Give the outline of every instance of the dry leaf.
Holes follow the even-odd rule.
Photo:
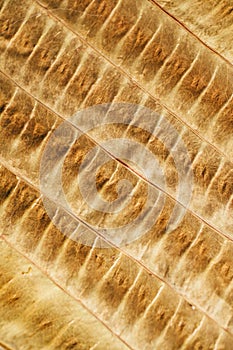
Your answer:
[[[0,128],[1,132],[0,149],[0,235],[1,239],[0,278],[0,348],[7,349],[139,349],[214,349],[232,349],[233,329],[232,279],[233,275],[233,225],[232,110],[233,75],[231,42],[232,12],[230,1],[202,3],[198,1],[148,1],[35,0],[11,1],[0,1]]]

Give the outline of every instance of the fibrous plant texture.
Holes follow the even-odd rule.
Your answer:
[[[231,1],[99,0],[0,0],[0,273],[0,350],[45,350],[121,350],[233,350],[233,147],[233,55],[232,46],[233,8]]]

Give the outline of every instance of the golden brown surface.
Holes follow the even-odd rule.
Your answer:
[[[133,1],[87,0],[47,1],[0,1],[0,133],[0,216],[1,252],[0,267],[0,345],[5,349],[157,349],[231,350],[233,342],[233,218],[232,121],[233,70],[230,38],[232,13],[226,9],[226,21],[217,21],[223,2],[212,4],[214,8],[208,15],[208,6],[195,1],[192,10],[186,11],[189,1],[158,2],[170,13],[165,12],[152,1],[143,0]],[[145,106],[165,117],[181,136],[190,156],[193,172],[193,190],[191,203],[183,219],[172,232],[166,233],[166,226],[176,202],[177,171],[168,150],[160,141],[145,132],[124,125],[94,129],[73,146],[65,162],[63,184],[67,195],[74,208],[74,218],[58,207],[61,216],[70,217],[70,226],[65,227],[66,235],[53,225],[44,208],[40,191],[40,164],[44,149],[53,130],[80,109],[97,104],[110,102],[128,102]],[[136,167],[130,169],[113,156],[98,172],[97,187],[103,198],[110,201],[116,198],[118,180],[128,178],[136,188],[132,202],[124,213],[113,219],[111,215],[88,212],[82,201],[75,178],[84,156],[93,146],[93,140],[100,144],[107,136],[135,139],[154,153],[163,167],[168,184],[164,208],[150,231],[136,241],[121,247],[109,243],[109,249],[91,247],[69,239],[69,230],[78,223],[89,239],[96,240],[99,234],[83,223],[84,218],[93,223],[101,221],[102,225],[123,224],[127,218],[137,216],[144,204],[146,191],[153,187],[138,175]],[[216,24],[217,36],[208,21]],[[223,48],[220,44],[226,36]]]
[[[213,0],[205,1],[197,0],[193,1],[189,0],[184,1],[176,0],[171,1],[167,0],[162,0],[156,1],[152,0],[156,5],[156,3],[164,8],[170,15],[175,17],[178,21],[188,29],[201,40],[202,40],[204,44],[231,63],[233,62],[232,36],[233,28],[233,5],[231,1],[221,1]]]
[[[0,334],[3,348],[18,349],[32,349],[37,348],[44,349],[100,349],[98,350],[109,348],[118,350],[127,348],[124,344],[113,335],[89,312],[76,300],[70,297],[49,280],[50,279],[30,262],[3,241],[0,243],[1,253],[1,257],[0,266],[1,270],[0,309]]]

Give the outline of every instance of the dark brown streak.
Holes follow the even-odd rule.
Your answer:
[[[230,330],[219,324],[218,321],[213,318],[199,305],[190,299],[188,299],[182,291],[175,288],[175,286],[173,285],[160,275],[149,268],[141,261],[137,259],[132,255],[120,248],[116,245],[110,241],[95,229],[76,215],[70,212],[65,208],[61,205],[59,205],[62,209],[77,221],[93,232],[107,243],[118,251],[126,256],[131,259],[148,273],[152,275],[157,278],[173,290],[178,295],[183,298],[186,302],[193,305],[201,312],[231,336],[233,337],[233,335]],[[3,166],[11,172],[15,174],[25,183],[30,187],[39,192],[40,192],[38,188],[28,179],[27,179],[18,172],[14,170],[16,169],[7,163],[6,166],[5,162],[1,162]],[[7,240],[6,235],[2,234],[0,237],[4,239],[10,245],[14,248],[14,246]],[[47,198],[57,205],[52,198],[48,197],[46,194],[42,194]],[[68,291],[67,294],[72,296]],[[38,266],[43,272],[43,269]],[[106,324],[102,321],[101,321],[104,325]],[[98,316],[94,316],[97,318],[98,320]],[[59,285],[54,281],[55,284]],[[20,252],[22,255],[24,253]],[[29,257],[28,260],[31,261]],[[47,277],[49,275],[46,273]],[[60,287],[62,290],[64,288]],[[106,325],[107,329],[109,327]],[[81,300],[80,301],[82,304]]]
[[[17,350],[16,348],[12,349],[14,348],[7,346],[9,345],[3,344],[0,340],[0,350]]]
[[[3,235],[2,237],[5,242],[14,250],[17,252],[38,269],[50,280],[60,289],[67,295],[73,299],[77,302],[79,302],[83,307],[88,312],[94,317],[109,330],[111,334],[117,338],[123,343],[131,350],[135,350],[124,340],[118,334],[114,333],[112,329],[94,313],[91,309],[87,307],[85,303],[83,303],[81,299],[78,298],[71,293],[67,290],[62,287],[51,275],[49,275],[47,271],[38,265],[26,255],[9,242],[6,236]],[[6,350],[11,350],[13,349],[6,348]]]
[[[117,158],[111,153],[104,148],[94,139],[88,134],[87,134],[80,129],[74,124],[73,124],[68,120],[67,120],[61,115],[43,102],[41,101],[29,92],[22,87],[5,73],[0,70],[0,73],[10,80],[18,87],[23,91],[29,96],[40,104],[45,108],[54,114],[58,116],[58,117],[71,125],[80,132],[84,135],[88,137],[92,142],[106,153],[108,154],[110,158],[119,162],[120,163],[130,171],[144,181],[153,187],[162,192],[172,200],[178,202],[180,206],[181,206],[186,209],[189,213],[200,221],[204,222],[208,227],[215,231],[221,236],[233,242],[233,238],[229,235],[229,236],[217,228],[200,216],[194,212],[189,208],[185,206],[175,198],[157,185],[150,181],[142,175],[139,173],[132,167],[128,164],[118,158]]]
[[[156,0],[148,0],[149,2],[158,7],[161,11],[165,13],[170,17],[180,26],[193,36],[196,39],[204,46],[211,51],[221,59],[225,61],[232,69],[233,65],[227,58],[226,58],[213,48],[206,43],[197,35],[188,28],[184,23],[179,20],[173,15],[156,2]]]
[[[75,31],[64,21],[56,15],[52,13],[49,9],[38,0],[34,0],[43,10],[47,12],[48,16],[55,21],[60,23],[76,36],[84,44],[90,46],[93,51],[103,58],[108,62],[117,70],[138,88],[151,98],[154,101],[158,103],[166,110],[177,120],[182,124],[194,134],[203,142],[204,142],[210,146],[219,154],[223,157],[227,159],[232,164],[232,160],[224,153],[217,147],[211,143],[201,135],[198,131],[193,128],[187,123],[182,119],[163,102],[162,102],[160,98],[154,96],[148,91],[137,81],[135,79],[131,74],[127,72],[119,66],[117,65],[110,59],[97,49],[90,43],[85,40],[80,34]]]

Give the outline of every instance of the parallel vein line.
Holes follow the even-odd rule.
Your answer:
[[[49,279],[59,288],[66,294],[76,301],[82,305],[84,309],[85,309],[102,324],[109,330],[112,335],[116,337],[123,343],[131,350],[135,350],[123,339],[117,334],[102,320],[89,308],[87,306],[83,301],[65,289],[50,275],[40,266],[36,264],[33,260],[26,255],[20,250],[15,247],[7,238],[7,237],[3,235],[2,237],[7,244],[14,250],[16,251],[22,256],[26,259],[37,268]]]
[[[82,42],[87,45],[96,53],[107,61],[117,70],[124,76],[125,76],[136,86],[142,91],[149,96],[156,102],[160,104],[165,109],[177,120],[184,125],[189,129],[200,139],[204,142],[208,144],[213,148],[220,154],[230,162],[232,162],[224,152],[216,146],[206,139],[195,129],[191,125],[187,123],[182,119],[163,102],[162,102],[160,98],[156,97],[142,86],[133,76],[118,65],[117,65],[109,58],[90,43],[85,40],[80,34],[75,31],[64,21],[56,15],[55,15],[46,7],[38,0],[34,0],[53,20],[60,23],[75,35]]]
[[[171,18],[184,29],[195,38],[205,47],[220,58],[220,59],[224,61],[232,68],[233,66],[232,62],[222,55],[212,47],[205,42],[197,35],[190,29],[189,30],[188,26],[181,21],[177,19],[177,17],[173,15],[168,11],[161,6],[156,0],[147,0],[151,3],[157,7]]]
[[[233,337],[233,335],[230,330],[219,324],[217,320],[207,313],[201,306],[196,304],[193,300],[189,299],[181,290],[176,289],[174,285],[173,285],[164,278],[154,271],[149,268],[142,262],[127,252],[120,248],[112,242],[110,241],[95,229],[76,215],[72,213],[61,205],[56,203],[52,198],[50,198],[47,194],[43,194],[45,197],[61,208],[69,215],[74,219],[90,230],[95,234],[102,239],[108,244],[114,248],[120,253],[122,253],[127,257],[131,259],[138,265],[144,269],[147,273],[151,274],[173,290],[177,295],[184,299],[188,303],[193,305],[201,312],[207,317],[215,323],[218,327],[222,329],[226,332]],[[1,164],[8,170],[12,173],[16,175],[20,178],[22,182],[26,183],[29,187],[33,188],[35,191],[40,192],[38,188],[28,179],[24,176],[23,176],[18,172],[10,165],[4,161],[0,160]],[[14,245],[8,241],[6,235],[2,234],[0,237],[4,238],[14,249]],[[29,257],[28,260],[31,261]]]
[[[218,233],[221,236],[233,242],[233,238],[229,235],[223,232],[217,227],[216,227],[208,221],[203,218],[203,217],[196,213],[188,207],[185,207],[178,199],[174,197],[165,190],[157,185],[156,185],[144,177],[130,166],[123,161],[117,158],[112,154],[104,148],[94,139],[89,135],[85,133],[75,125],[71,123],[67,120],[61,115],[43,102],[41,101],[29,92],[22,87],[5,73],[0,70],[0,74],[1,73],[10,80],[21,89],[28,95],[35,100],[45,108],[63,120],[71,125],[84,135],[85,135],[97,146],[102,149],[105,153],[109,155],[109,157],[119,163],[124,167],[126,168],[136,176],[158,190],[162,192],[172,200],[178,202],[180,206],[184,208],[196,218],[200,221],[201,221],[214,231]]]

